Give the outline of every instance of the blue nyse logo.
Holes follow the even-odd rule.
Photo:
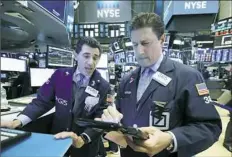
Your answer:
[[[97,9],[119,9],[119,2],[115,1],[98,1],[97,4]]]

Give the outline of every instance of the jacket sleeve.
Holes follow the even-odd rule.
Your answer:
[[[94,118],[99,117],[101,117],[102,113],[103,115],[103,110],[107,108],[108,107],[107,104],[106,100],[107,96],[107,94],[110,94],[111,92],[109,84],[108,83],[107,88],[101,90],[104,90],[103,95],[100,101],[101,102],[99,107],[96,111]],[[96,129],[88,128],[82,133],[86,135],[87,133],[87,135],[90,139],[90,141],[92,141],[98,138],[102,135],[103,131],[99,129]]]
[[[184,114],[183,119],[182,126],[174,128],[174,129],[170,131],[174,134],[177,140],[177,149],[179,157],[185,157],[192,156],[210,147],[213,143],[217,141],[221,133],[222,128],[221,121],[219,116],[209,95],[207,92],[203,95],[199,95],[199,92],[203,92],[204,88],[199,91],[195,86],[205,82],[200,73],[194,71],[193,73],[189,74],[189,78],[185,84],[177,99],[178,99],[178,104],[182,110]],[[205,84],[206,90],[207,88]]]
[[[30,102],[24,110],[23,110],[21,114],[28,116],[32,121],[36,120],[39,117],[54,107],[55,101],[55,84],[57,75],[59,70],[56,70],[52,76],[51,77],[51,78],[46,81],[40,88],[37,94],[37,98],[33,99],[31,103]]]

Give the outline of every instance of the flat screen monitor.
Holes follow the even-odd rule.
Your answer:
[[[48,55],[47,62],[48,66],[57,67],[73,67],[74,58],[73,57],[73,51],[68,50],[54,47],[50,46],[48,46],[48,53],[47,57]]]
[[[1,79],[6,79],[7,78],[7,74],[5,73],[1,73]]]
[[[101,54],[100,60],[99,61],[96,67],[99,68],[107,68],[108,66],[107,67],[108,61],[107,54]]]
[[[106,81],[109,82],[109,74],[107,69],[97,69],[97,70]]]
[[[39,68],[30,68],[30,76],[31,86],[34,87],[39,87],[43,85],[52,75],[55,71],[55,69],[51,69]]]
[[[9,58],[1,57],[1,71],[10,71],[25,72],[26,70],[26,60],[22,60],[13,58]]]

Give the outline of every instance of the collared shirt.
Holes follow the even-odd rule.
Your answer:
[[[90,77],[91,76],[87,76],[83,74],[80,74],[82,73],[77,69],[79,68],[77,68],[73,75],[73,80],[77,85],[81,78],[81,75],[84,75],[85,77],[83,79],[83,85],[81,86],[86,87],[87,87],[89,83]]]
[[[161,54],[161,55],[156,63],[150,66],[151,67],[141,68],[141,71],[140,76],[137,92],[137,101],[139,101],[150,83],[152,79],[153,74],[157,71],[160,66],[161,63],[163,59],[163,54]]]

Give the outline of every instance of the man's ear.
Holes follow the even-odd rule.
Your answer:
[[[163,34],[160,38],[161,45],[163,45],[163,44],[165,40],[165,34]]]

